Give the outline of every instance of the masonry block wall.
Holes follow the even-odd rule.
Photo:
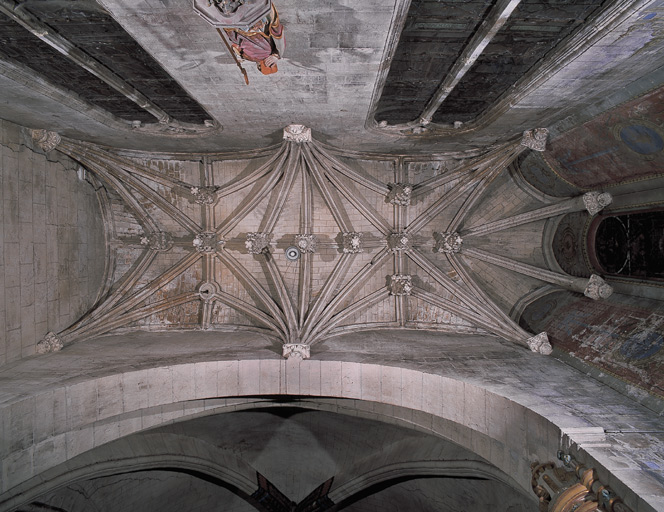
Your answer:
[[[58,332],[77,320],[94,302],[100,286],[105,264],[104,231],[99,205],[93,187],[77,175],[78,166],[71,160],[55,152],[45,155],[37,149],[33,150],[30,142],[19,126],[0,119],[0,364],[8,363],[34,354],[36,345],[48,331]]]

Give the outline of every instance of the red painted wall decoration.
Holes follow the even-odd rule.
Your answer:
[[[653,175],[664,174],[664,86],[634,100],[624,103],[569,131],[552,141],[549,159],[554,159],[557,163],[557,169],[562,178],[581,188],[590,188],[629,181]]]

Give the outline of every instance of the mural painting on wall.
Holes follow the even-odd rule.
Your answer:
[[[551,155],[557,162],[558,171],[564,179],[582,188],[588,188],[628,181],[651,175],[663,174],[664,170],[664,88],[660,88],[639,98],[622,104],[598,116],[581,126],[567,132],[551,142]]]
[[[657,396],[664,397],[664,311],[645,305],[642,309],[629,304],[594,301],[576,296],[566,291],[559,291],[542,297],[527,307],[521,318],[521,325],[527,328],[547,331],[554,347],[560,349],[629,383],[640,387]]]
[[[285,48],[284,29],[275,6],[271,0],[194,0],[194,7],[197,13],[216,28],[224,43],[243,75],[246,85],[250,84],[243,62],[251,62],[256,64],[258,70],[266,76],[278,72],[277,61],[282,58]]]

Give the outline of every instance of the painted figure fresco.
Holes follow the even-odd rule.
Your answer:
[[[270,12],[246,31],[235,28],[228,28],[224,29],[233,51],[238,59],[254,62],[262,73],[268,75],[278,71],[277,62],[283,55],[285,47],[284,31],[274,4],[272,4]]]

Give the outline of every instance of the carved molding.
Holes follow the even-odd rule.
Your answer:
[[[172,237],[169,233],[163,232],[154,232],[142,236],[140,241],[141,245],[147,246],[152,250],[160,252],[168,251],[173,247],[174,243]]]
[[[391,295],[398,296],[407,296],[411,295],[413,288],[412,279],[412,275],[396,274],[390,276],[390,285],[389,290]]]
[[[605,299],[609,297],[613,294],[613,288],[607,283],[598,275],[592,274],[589,279],[586,287],[584,291],[585,296],[595,300]]]
[[[39,354],[43,354],[60,351],[64,347],[62,340],[56,334],[52,332],[48,332],[43,339],[37,344],[36,351]]]
[[[45,152],[49,152],[55,149],[61,141],[60,135],[55,132],[41,129],[31,130],[31,136],[33,140],[38,146],[41,149]]]
[[[583,202],[586,209],[591,216],[597,214],[607,206],[611,204],[613,199],[610,193],[605,192],[601,193],[596,191],[591,191],[583,194]]]
[[[440,233],[434,232],[434,239],[435,241],[434,252],[440,253],[453,254],[461,251],[463,239],[457,232],[448,232]]]
[[[310,346],[305,344],[296,344],[291,343],[283,345],[282,353],[283,357],[287,359],[299,360],[310,359]]]
[[[389,248],[392,252],[396,252],[407,251],[411,249],[411,238],[409,234],[405,232],[401,232],[397,233],[393,233],[387,237],[387,243]]]
[[[299,250],[303,253],[315,253],[318,241],[316,236],[311,234],[299,234],[295,236],[295,243]]]
[[[224,246],[225,242],[223,239],[219,239],[217,234],[214,232],[201,232],[195,236],[192,243],[194,247],[198,252],[203,253],[214,253],[220,245]]]
[[[393,205],[404,206],[409,206],[411,201],[411,197],[413,189],[413,185],[406,183],[389,183],[390,190],[387,196],[388,201]]]
[[[284,128],[283,133],[283,140],[297,143],[312,142],[311,129],[303,125],[299,124],[291,124]]]
[[[210,205],[215,203],[218,199],[217,194],[218,187],[191,187],[190,191],[193,196],[196,203],[204,205]]]
[[[251,232],[247,234],[247,238],[245,242],[245,246],[250,254],[264,254],[270,252],[270,244],[272,237],[271,233]]]
[[[545,355],[550,355],[552,352],[552,347],[549,341],[547,332],[543,332],[526,340],[526,341],[531,351]]]
[[[343,245],[342,249],[344,253],[351,254],[355,254],[363,252],[362,243],[363,234],[360,232],[342,232]]]
[[[536,129],[524,131],[522,139],[520,144],[535,151],[542,152],[546,150],[546,145],[549,133],[548,129],[544,128],[534,128]]]

